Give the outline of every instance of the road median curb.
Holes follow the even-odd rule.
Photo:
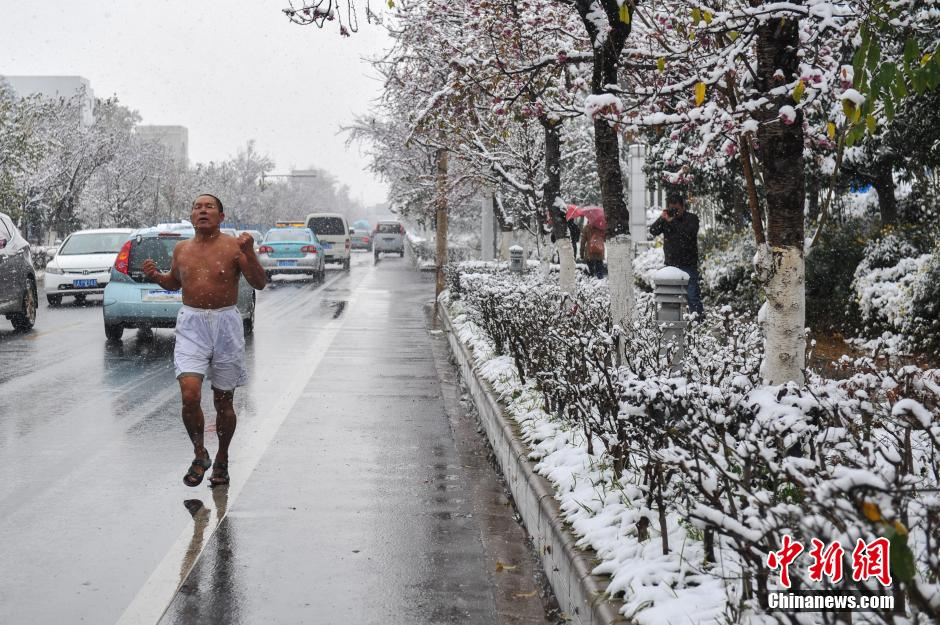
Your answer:
[[[555,593],[560,606],[572,623],[587,625],[626,625],[632,622],[620,615],[621,600],[606,598],[607,580],[591,573],[597,561],[594,552],[576,547],[576,539],[562,521],[562,514],[550,482],[536,472],[515,424],[505,416],[505,411],[488,382],[479,375],[470,349],[458,339],[446,308],[438,304],[438,313],[447,334],[449,344],[502,472],[515,502],[515,506],[537,550],[547,577]]]

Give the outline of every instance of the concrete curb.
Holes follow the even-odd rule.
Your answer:
[[[575,546],[576,540],[562,522],[562,514],[554,495],[554,488],[547,479],[535,473],[525,445],[520,439],[517,427],[504,416],[504,411],[489,383],[477,374],[472,353],[457,337],[445,306],[438,305],[438,310],[452,350],[503,474],[515,501],[515,506],[540,556],[544,570],[562,609],[572,622],[583,625],[631,624],[619,612],[622,602],[604,597],[608,582],[590,573],[596,562],[593,551],[586,551]]]

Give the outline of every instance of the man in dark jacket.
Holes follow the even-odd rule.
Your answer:
[[[667,207],[649,229],[650,235],[653,237],[664,234],[664,252],[666,265],[676,267],[688,274],[690,279],[687,288],[689,311],[696,314],[701,318],[704,314],[704,308],[701,299],[699,285],[697,236],[699,227],[699,219],[695,214],[687,212],[684,199],[680,194],[670,194],[667,198]]]

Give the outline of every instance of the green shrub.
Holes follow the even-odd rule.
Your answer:
[[[868,232],[866,224],[859,220],[850,220],[844,223],[831,226],[812,249],[806,259],[806,324],[815,330],[857,333],[862,327],[859,311],[852,285],[856,269],[865,256]]]

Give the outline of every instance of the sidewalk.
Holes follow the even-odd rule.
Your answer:
[[[430,281],[409,270],[406,260],[375,267],[352,292],[338,291],[331,296],[344,320],[306,388],[214,533],[160,623],[284,623],[391,624],[446,623],[497,624],[492,578],[469,491],[472,486],[461,466],[443,401],[421,303],[429,299]],[[196,510],[193,547],[198,550],[208,514],[191,502]],[[206,507],[227,508],[223,494],[194,490]]]

